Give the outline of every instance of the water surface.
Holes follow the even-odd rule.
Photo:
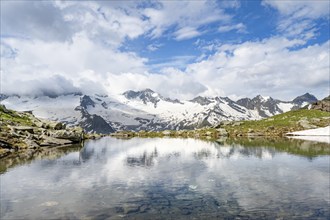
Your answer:
[[[256,219],[265,218],[309,218],[330,219],[330,194],[329,190],[330,168],[329,145],[303,141],[279,139],[273,140],[260,139],[254,140],[242,139],[213,142],[191,139],[141,139],[137,138],[126,140],[104,138],[99,140],[86,142],[83,148],[73,147],[54,152],[36,156],[19,164],[17,158],[1,159],[0,167],[2,167],[0,195],[1,219],[152,219],[203,219],[226,218]]]

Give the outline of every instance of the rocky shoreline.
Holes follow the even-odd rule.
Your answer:
[[[31,112],[18,112],[6,109],[6,107],[0,104],[0,157],[3,157],[15,152],[27,150],[37,150],[45,147],[64,146],[81,143],[85,138],[83,130],[78,127],[67,127],[63,124],[59,122],[53,122],[36,118]]]

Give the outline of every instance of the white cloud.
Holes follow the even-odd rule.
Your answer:
[[[130,89],[141,89],[150,88],[155,90],[166,96],[181,98],[189,98],[205,90],[205,87],[188,75],[178,70],[171,68],[163,69],[161,74],[153,74],[148,72],[145,64],[147,60],[139,57],[132,53],[126,53],[103,47],[95,42],[91,41],[86,35],[76,35],[70,43],[50,42],[25,40],[21,40],[10,38],[1,40],[12,48],[17,48],[17,53],[14,59],[9,57],[7,58],[2,57],[1,76],[1,92],[12,94],[60,94],[80,91],[87,94],[94,93],[121,93]],[[190,56],[180,56],[168,61],[167,64],[179,67],[186,66],[186,62],[194,58]],[[165,67],[165,66],[157,66],[158,69]]]
[[[329,42],[319,45],[318,44],[297,50],[293,49],[297,46],[304,44],[304,41],[298,40],[288,40],[284,38],[272,38],[261,41],[253,42],[246,42],[241,44],[221,46],[215,54],[202,61],[189,65],[186,70],[186,73],[209,89],[203,93],[207,95],[221,95],[252,96],[256,95],[260,93],[269,95],[280,98],[291,98],[299,94],[308,91],[316,92],[320,96],[326,96],[329,82],[329,55],[328,50],[329,46]]]
[[[216,5],[216,2],[203,0],[204,1],[159,1],[147,4],[143,7],[139,7],[140,2],[113,2],[93,1],[89,2],[73,1],[65,1],[61,2],[57,1],[30,2],[22,1],[9,1],[1,2],[1,11],[2,17],[1,21],[2,33],[6,35],[25,37],[32,39],[38,39],[46,41],[70,41],[78,33],[84,32],[87,36],[95,41],[105,42],[114,47],[118,47],[127,39],[134,39],[142,35],[158,38],[165,34],[178,40],[186,39],[200,35],[202,32],[197,30],[204,25],[216,22],[230,22],[231,17]]]
[[[196,28],[189,27],[185,27],[183,28],[182,28],[176,31],[174,34],[176,37],[175,39],[178,40],[190,39],[191,38],[196,37],[202,34],[202,33],[196,30]]]
[[[281,16],[278,23],[278,30],[285,34],[289,37],[293,37],[297,38],[298,36],[302,39],[310,39],[314,37],[317,31],[316,20],[321,18],[325,20],[326,23],[329,18],[330,5],[330,1],[318,0],[311,1],[309,0],[301,0],[297,1],[293,0],[284,1],[268,0],[264,0],[263,3],[264,6],[270,6],[278,10]]]
[[[224,25],[219,27],[218,30],[218,31],[222,33],[225,32],[233,31],[234,30],[238,32],[239,33],[245,33],[246,31],[246,26],[242,23],[237,23],[239,24],[231,25]]]
[[[80,2],[76,1],[64,2],[46,1],[38,2],[16,1],[1,1],[1,20],[2,34],[12,36],[17,36],[32,39],[36,39],[46,41],[71,41],[76,34],[84,32],[87,36],[95,41],[104,42],[114,47],[118,47],[128,38],[133,39],[143,34],[149,30],[148,22],[143,20],[141,14],[135,13],[127,14],[127,11],[120,8],[115,8],[116,4],[112,4],[101,6],[102,2]],[[130,8],[122,3],[122,7]]]
[[[90,90],[90,88],[85,88],[81,85],[85,85],[87,81],[101,84],[94,89],[98,90],[104,86],[103,81],[107,78],[106,73],[118,74],[132,71],[138,73],[144,73],[147,69],[144,63],[148,60],[139,57],[133,53],[124,53],[110,48],[104,47],[92,41],[84,35],[76,35],[71,42],[62,43],[58,42],[46,42],[38,40],[21,40],[12,38],[4,39],[1,42],[15,49],[17,54],[14,59],[10,57],[6,58],[2,57],[2,79],[1,88],[2,92],[11,92],[12,88],[24,86],[24,81],[44,80],[56,76],[61,76],[74,82],[73,85],[84,91]],[[48,84],[37,84],[40,90],[44,90],[42,87],[47,88]],[[60,82],[55,80],[54,84]],[[38,90],[38,88],[33,89]]]
[[[160,44],[154,43],[152,44],[151,44],[147,46],[147,50],[151,51],[155,51],[159,49],[159,48],[163,46],[163,44]]]
[[[216,7],[216,2],[212,1],[206,1],[163,1],[158,4],[160,4],[159,8],[148,8],[144,10],[143,14],[148,17],[150,23],[152,27],[151,36],[157,38],[164,34],[168,34],[167,32],[170,28],[174,28],[175,32],[174,37],[178,40],[186,39],[194,37],[199,35],[201,33],[197,29],[203,26],[203,25],[221,21],[222,22],[229,22],[232,18],[222,10]]]
[[[108,74],[107,76],[109,92],[112,93],[121,93],[128,90],[140,90],[148,88],[158,92],[163,95],[167,97],[184,99],[188,99],[194,97],[195,95],[205,91],[206,87],[185,73],[173,68],[167,68],[162,70],[162,74],[157,74],[145,73],[141,74],[133,73],[125,73],[118,75],[112,74]]]
[[[319,0],[312,0],[314,1],[306,0],[298,0],[300,1],[294,0],[279,1],[277,0],[264,0],[263,3],[265,5],[269,5],[275,8],[285,15],[290,15],[296,18],[310,18],[314,19],[325,16],[328,17],[329,15],[329,1]]]
[[[139,2],[99,1],[101,2],[50,1],[38,3],[34,2],[1,1],[1,23],[2,31],[1,48],[1,92],[32,93],[52,93],[81,91],[89,93],[98,92],[123,92],[129,89],[141,89],[150,88],[167,96],[182,98],[191,98],[198,95],[228,95],[232,97],[251,96],[261,93],[281,98],[293,97],[300,93],[316,91],[318,96],[326,96],[329,80],[329,42],[320,45],[316,44],[305,48],[297,49],[305,46],[306,40],[312,38],[318,30],[314,20],[328,17],[329,1],[313,4],[308,1],[266,1],[262,4],[276,8],[282,14],[278,24],[278,30],[286,33],[286,37],[275,37],[258,41],[233,44],[225,44],[218,38],[209,43],[197,40],[195,45],[205,52],[193,63],[194,56],[174,56],[160,64],[153,63],[135,53],[123,52],[118,49],[128,39],[135,39],[141,36],[155,38],[165,37],[178,40],[190,39],[210,31],[204,26],[216,22],[220,32],[236,31],[241,32],[247,31],[243,23],[232,24],[232,17],[227,14],[213,1],[178,1],[146,2],[147,7],[139,7]],[[153,51],[164,45],[152,43],[146,49]],[[239,7],[236,1],[226,7]],[[160,70],[158,74],[149,73],[154,69]]]
[[[63,41],[70,40],[72,35],[75,33],[76,29],[75,25],[71,22],[64,19],[61,9],[57,8],[52,2],[20,1],[1,1],[1,8],[0,6],[1,14],[1,29],[2,35],[6,35],[23,37],[36,38],[41,39],[47,41]]]
[[[320,97],[326,96],[329,82],[329,42],[319,45],[315,44],[306,48],[297,49],[297,46],[304,46],[305,40],[289,40],[285,38],[276,37],[254,42],[247,42],[239,44],[227,44],[218,46],[215,54],[205,57],[199,61],[188,65],[187,60],[191,61],[192,57],[178,57],[163,66],[156,66],[161,70],[159,74],[151,74],[145,64],[147,60],[141,58],[131,53],[124,53],[102,47],[83,35],[75,36],[71,43],[62,44],[57,42],[50,42],[10,39],[4,39],[6,44],[17,50],[16,58],[2,58],[2,73],[1,92],[32,93],[36,94],[75,91],[90,93],[98,92],[121,93],[130,89],[141,89],[150,88],[166,96],[187,99],[200,95],[213,96],[217,95],[234,97],[253,96],[260,93],[283,99],[290,99],[300,93],[311,92]],[[164,68],[169,65],[177,66],[183,69],[187,65],[184,71],[174,68]]]
[[[196,57],[194,56],[175,56],[168,59],[166,59],[158,60],[158,62],[154,64],[150,64],[148,65],[149,69],[159,71],[159,70],[164,68],[171,67],[179,69],[185,69],[188,64],[192,62],[193,62]]]

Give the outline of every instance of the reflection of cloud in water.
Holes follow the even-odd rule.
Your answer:
[[[247,147],[233,144],[229,145],[192,139],[139,139],[121,140],[110,138],[104,138],[99,140],[86,142],[85,147],[81,150],[80,154],[72,153],[52,162],[42,161],[36,162],[28,166],[19,167],[1,176],[3,201],[14,199],[24,195],[38,194],[38,198],[34,198],[36,204],[43,204],[46,196],[55,196],[51,201],[62,200],[58,206],[68,206],[75,210],[82,211],[93,201],[102,201],[109,206],[126,202],[134,198],[144,198],[149,193],[160,193],[173,195],[172,199],[189,197],[187,193],[191,193],[190,198],[197,196],[204,198],[212,198],[217,201],[232,200],[244,209],[248,210],[277,207],[294,202],[301,204],[308,204],[314,202],[319,205],[330,203],[329,192],[329,157],[323,157],[315,158],[312,162],[305,158],[279,152],[275,148],[259,147]],[[78,165],[71,161],[81,161]],[[19,176],[21,181],[16,181]]]

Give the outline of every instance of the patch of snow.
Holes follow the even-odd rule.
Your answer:
[[[264,101],[266,101],[270,99],[270,96],[260,96],[262,97]]]
[[[287,135],[300,136],[330,136],[330,126],[328,126],[326,127],[314,129],[305,130],[301,131],[287,133]]]
[[[278,106],[283,112],[287,112],[291,110],[294,105],[295,104],[290,103],[286,103],[282,102],[278,104]]]
[[[303,102],[301,105],[301,107],[304,107],[310,104],[309,102]]]

